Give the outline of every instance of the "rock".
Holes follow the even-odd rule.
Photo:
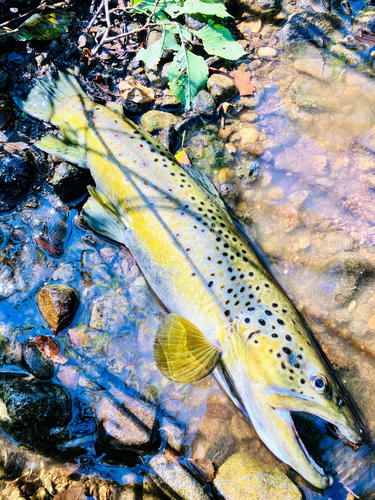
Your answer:
[[[0,376],[0,426],[8,435],[17,441],[39,451],[55,451],[57,445],[67,439],[69,434],[66,428],[72,417],[70,396],[62,387],[50,382],[42,382],[22,373],[8,373],[2,372]]]
[[[338,15],[324,12],[315,12],[306,10],[303,12],[299,12],[291,16],[289,20],[278,33],[278,37],[285,45],[289,45],[309,41],[314,41],[323,37],[334,42],[339,42],[345,32],[343,27],[344,23]]]
[[[0,91],[2,91],[6,89],[9,83],[9,77],[7,71],[4,69],[0,69]]]
[[[277,51],[274,49],[270,47],[260,47],[258,50],[258,56],[265,59],[270,58],[275,58],[277,55]]]
[[[269,13],[274,13],[281,9],[282,5],[282,0],[235,0],[246,12],[259,14],[264,13],[262,14]]]
[[[114,333],[117,332],[119,327],[123,329],[126,327],[127,317],[129,310],[129,303],[128,299],[118,292],[115,297],[99,297],[94,300],[92,304],[90,319],[90,328]]]
[[[167,150],[173,151],[178,141],[178,137],[179,137],[174,126],[175,125],[169,125],[159,132],[156,138]]]
[[[149,478],[168,496],[173,499],[190,500],[209,500],[210,497],[205,493],[202,486],[187,472],[176,462],[170,462],[165,456],[160,454],[153,457],[149,463],[151,470],[148,474]]]
[[[197,95],[193,103],[193,110],[200,115],[205,118],[212,118],[216,115],[217,107],[214,99],[212,95],[208,92],[202,89]]]
[[[148,132],[153,133],[159,132],[163,130],[167,127],[171,125],[175,125],[179,122],[179,118],[170,113],[162,111],[154,110],[150,110],[144,114],[141,118],[141,122],[143,126]]]
[[[249,183],[253,183],[258,179],[260,170],[260,164],[258,161],[254,160],[252,161],[248,161],[243,164],[238,166],[236,170],[236,176],[243,180],[244,181]]]
[[[162,108],[165,109],[176,109],[181,107],[181,103],[172,92],[168,89],[164,91],[162,101]]]
[[[373,153],[375,153],[375,127],[372,127],[363,134],[357,139],[357,142],[363,147]]]
[[[220,102],[229,101],[236,95],[238,91],[237,87],[234,82],[231,78],[227,76],[222,74],[216,73],[209,78],[207,82],[207,87],[209,91],[212,95],[214,99]]]
[[[282,498],[290,500],[302,500],[302,495],[300,491],[284,473],[258,460],[253,458],[248,454],[244,452],[239,452],[232,456],[220,467],[214,480],[214,489],[220,496],[226,500],[242,500],[246,499],[257,500],[278,500]]]
[[[50,358],[43,353],[39,348],[33,339],[31,339],[24,342],[22,346],[22,362],[26,369],[35,377],[41,380],[48,380],[53,377],[54,373],[54,368],[53,363]]]
[[[352,50],[348,48],[342,43],[338,43],[330,47],[330,53],[334,55],[347,64],[353,66],[358,66],[364,63],[364,58],[356,50]]]
[[[186,14],[185,15],[185,23],[188,28],[194,30],[198,30],[203,28],[208,25],[207,24],[207,23],[200,21]]]
[[[114,398],[109,395],[103,397],[96,411],[99,424],[98,427],[98,441],[103,447],[115,450],[142,450],[149,449],[155,440],[156,410],[154,407],[127,395],[122,392],[112,390]]]
[[[93,185],[94,182],[88,170],[83,169],[62,161],[57,168],[52,178],[49,182],[53,187],[54,191],[64,203],[69,203],[81,197],[87,193],[87,185]]]
[[[309,111],[327,111],[327,112],[336,110],[342,103],[342,97],[335,94],[334,87],[332,87],[327,83],[319,82],[318,80],[302,76],[294,80],[290,88],[292,99],[300,108]]]
[[[58,333],[65,328],[72,322],[78,303],[78,297],[74,289],[67,285],[55,284],[57,285],[47,285],[41,288],[36,297],[37,303],[42,315],[55,334]]]
[[[24,156],[14,153],[11,155],[0,155],[0,212],[10,210],[16,206],[20,198],[28,192],[30,185],[31,175],[33,164]]]

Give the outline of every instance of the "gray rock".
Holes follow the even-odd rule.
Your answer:
[[[356,66],[360,65],[364,63],[364,59],[362,55],[356,50],[352,50],[351,48],[347,48],[343,43],[339,43],[330,47],[330,53],[339,58],[347,64],[352,66]]]
[[[31,339],[24,342],[22,346],[22,362],[25,368],[35,377],[41,380],[48,380],[52,378],[54,374],[54,368],[53,363],[50,358],[45,355],[38,347],[36,343],[33,339]]]
[[[16,206],[20,198],[28,192],[30,185],[31,175],[33,167],[32,163],[24,156],[16,154],[10,155],[0,155],[0,212],[10,210]]]
[[[148,474],[149,478],[170,498],[176,500],[209,500],[210,497],[205,493],[202,486],[176,462],[170,462],[165,456],[160,454],[152,458],[149,463],[151,470]]]
[[[207,88],[214,98],[216,100],[220,102],[229,101],[236,95],[238,91],[237,87],[232,79],[228,76],[216,73],[209,78],[207,82]]]
[[[175,146],[177,143],[178,139],[178,135],[174,126],[175,125],[167,125],[157,136],[157,140],[167,149],[171,151],[173,151]]]
[[[109,395],[104,396],[97,408],[97,418],[99,422],[98,431],[98,441],[104,448],[108,448],[114,450],[145,450],[150,448],[155,440],[156,430],[156,409],[152,406],[129,396],[120,391],[113,391],[112,397]]]
[[[202,89],[197,95],[193,103],[193,110],[200,115],[205,118],[212,118],[216,116],[217,110],[217,106],[213,97],[210,93]]]
[[[165,129],[166,127],[178,124],[179,118],[172,114],[164,111],[150,110],[141,117],[141,122],[143,126],[148,132],[153,133],[159,132]]]
[[[289,20],[279,32],[277,36],[284,44],[289,45],[299,43],[305,41],[315,41],[322,37],[335,42],[339,42],[345,32],[342,19],[337,15],[323,12],[315,12],[306,10],[306,11],[292,15]]]
[[[77,167],[63,161],[57,168],[50,182],[55,192],[64,203],[69,203],[83,196],[87,191],[87,185],[89,184],[93,185],[93,181],[89,171]]]
[[[72,417],[70,396],[62,387],[52,383],[40,381],[22,373],[0,373],[0,426],[8,435],[17,441],[39,451],[54,451],[57,445],[68,439],[68,432],[66,428]]]
[[[198,30],[203,28],[208,25],[207,24],[207,23],[201,21],[190,16],[186,14],[185,15],[185,23],[189,29]]]
[[[65,285],[57,284],[55,285],[47,285],[41,288],[36,297],[37,303],[42,315],[55,334],[58,333],[65,328],[72,322],[78,303],[78,297],[75,291],[72,287]]]

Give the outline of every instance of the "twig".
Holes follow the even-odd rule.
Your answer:
[[[86,31],[87,31],[91,28],[95,21],[96,21],[97,17],[102,9],[104,5],[104,0],[102,0],[97,10],[89,23],[90,24],[86,27]]]
[[[5,23],[0,24],[0,27],[4,27],[11,23],[15,21],[21,20],[21,19],[34,13],[40,10],[45,6],[44,2],[36,8],[32,9],[32,10],[25,13],[9,20],[4,22]]]

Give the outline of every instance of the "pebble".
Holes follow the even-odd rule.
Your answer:
[[[56,284],[43,286],[37,294],[36,298],[37,304],[42,315],[54,333],[58,333],[71,324],[79,301],[77,294],[73,288],[67,285]]]
[[[193,110],[201,116],[208,119],[212,118],[216,115],[217,111],[217,106],[213,97],[210,93],[202,89],[197,95],[194,100],[193,105]]]
[[[276,201],[280,199],[284,196],[284,190],[279,186],[277,186],[272,188],[268,191],[267,198],[268,200],[272,201]]]
[[[222,74],[216,73],[209,78],[207,82],[207,87],[214,99],[220,102],[229,101],[238,93],[237,87],[232,79],[228,76]]]
[[[155,110],[151,110],[142,115],[141,119],[141,123],[146,130],[151,133],[155,133],[159,132],[163,130],[167,127],[171,125],[176,125],[179,120],[176,116],[170,113],[163,111]]]
[[[164,91],[161,104],[163,109],[174,109],[179,108],[181,107],[181,103],[172,92],[168,89]]]
[[[64,203],[69,203],[81,197],[87,193],[87,185],[93,185],[94,183],[88,170],[83,169],[62,161],[56,169],[52,179],[49,181],[55,192]]]
[[[0,426],[7,434],[17,441],[39,451],[49,451],[56,450],[56,445],[69,438],[69,434],[66,428],[72,417],[70,397],[63,387],[49,382],[41,381],[27,375],[19,373],[1,372],[0,377]]]
[[[243,122],[251,123],[256,122],[258,118],[258,114],[256,112],[248,110],[246,110],[240,114],[240,120]]]
[[[42,380],[48,380],[52,378],[54,374],[54,368],[52,360],[41,351],[38,346],[33,339],[31,339],[24,342],[22,346],[22,362],[25,368],[36,378]]]
[[[277,55],[277,51],[274,49],[270,47],[260,47],[258,50],[258,56],[265,59],[270,58],[275,58]]]
[[[31,165],[22,155],[13,153],[12,155],[0,155],[0,212],[9,210],[15,207],[19,199],[29,191],[32,170]]]
[[[140,450],[150,448],[155,438],[156,410],[154,407],[116,390],[112,396],[104,396],[98,406],[96,411],[98,422],[98,442],[105,448],[117,450]]]
[[[184,500],[209,500],[210,496],[205,493],[202,486],[186,471],[176,462],[170,462],[164,455],[160,454],[155,456],[150,460],[149,465],[151,469],[147,476],[170,498],[174,498]]]
[[[281,9],[282,4],[282,0],[235,0],[246,12],[259,14],[266,13],[272,13],[276,12]]]
[[[282,499],[295,500],[302,500],[302,494],[294,483],[282,472],[252,457],[248,454],[244,452],[240,452],[233,455],[220,467],[214,480],[214,491],[226,500],[242,500],[246,499],[257,500],[278,500]]]

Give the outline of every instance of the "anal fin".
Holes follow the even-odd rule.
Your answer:
[[[191,383],[199,380],[210,374],[214,370],[218,363],[221,355],[221,350],[219,346],[205,337],[203,333],[188,320],[177,314],[172,313],[167,316],[160,325],[156,335],[154,346],[154,358],[157,365],[161,372],[168,378],[176,382],[187,383]]]
[[[89,186],[88,189],[91,195],[90,197],[83,207],[82,212],[84,218],[91,228],[99,234],[107,238],[122,244],[126,246],[126,232],[129,227],[128,221],[122,216],[119,213],[112,203],[99,191],[95,188]]]
[[[35,146],[44,151],[48,153],[58,157],[82,168],[87,168],[85,164],[85,157],[84,150],[80,146],[76,145],[71,145],[67,144],[52,136],[46,136],[41,139],[35,143]]]

